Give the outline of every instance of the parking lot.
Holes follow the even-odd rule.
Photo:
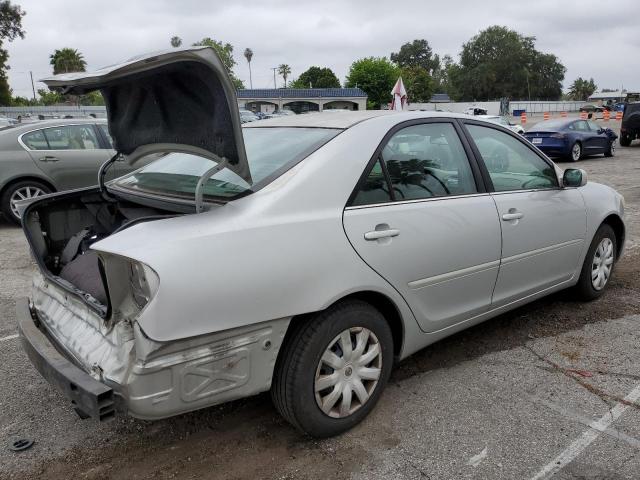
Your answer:
[[[618,265],[606,296],[589,304],[576,303],[565,291],[489,321],[429,347],[399,364],[378,406],[361,425],[339,437],[320,441],[302,437],[276,413],[267,394],[157,422],[148,422],[122,417],[104,424],[78,418],[61,395],[39,376],[21,349],[15,330],[15,299],[28,295],[34,267],[22,231],[0,218],[0,412],[0,478],[89,478],[280,478],[429,479],[480,478],[637,479],[640,471],[640,216],[640,142],[635,142],[630,148],[618,148],[615,158],[592,157],[577,164],[589,173],[589,179],[611,185],[625,196],[628,228],[625,254]],[[6,447],[15,438],[34,439],[32,448],[16,454]],[[609,121],[608,126],[619,129],[619,122]]]

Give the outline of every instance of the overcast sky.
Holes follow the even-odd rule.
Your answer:
[[[404,43],[417,38],[426,38],[436,54],[450,54],[457,62],[462,43],[490,25],[504,25],[537,38],[536,46],[541,51],[555,54],[566,67],[565,88],[578,76],[593,77],[599,87],[640,90],[640,28],[637,14],[638,0],[611,0],[606,2],[589,0],[455,0],[432,2],[424,0],[385,1],[369,0],[263,0],[257,1],[235,0],[218,1],[180,0],[54,0],[11,0],[28,13],[24,18],[25,39],[6,44],[10,54],[10,83],[15,95],[31,95],[29,71],[38,79],[50,74],[49,55],[57,48],[69,47],[78,49],[84,56],[89,70],[114,63],[144,52],[168,48],[170,36],[179,35],[186,46],[207,36],[233,44],[235,50],[236,74],[249,88],[249,73],[242,51],[249,46],[254,52],[252,67],[254,88],[273,88],[273,67],[283,63],[290,64],[294,79],[311,65],[330,66],[343,83],[351,63],[356,59],[368,56],[388,56]]]

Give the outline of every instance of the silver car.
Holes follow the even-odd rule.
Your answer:
[[[14,125],[0,130],[0,208],[4,216],[11,221],[19,222],[19,216],[16,201],[37,197],[48,193],[93,185],[97,184],[97,174],[101,165],[115,153],[108,133],[106,120],[88,119],[65,119]],[[108,180],[127,173],[132,170],[119,161],[108,173]]]
[[[42,375],[65,393],[79,414],[105,420],[121,411],[142,419],[159,419],[270,390],[277,409],[295,428],[315,437],[333,436],[359,423],[377,403],[395,363],[438,340],[552,292],[571,287],[584,300],[602,296],[625,244],[623,198],[609,187],[587,182],[584,170],[562,170],[520,136],[500,126],[459,114],[364,111],[334,115],[295,115],[241,126],[234,90],[222,64],[211,48],[193,48],[157,53],[89,74],[69,74],[45,80],[51,87],[76,95],[100,88],[109,106],[109,129],[121,154],[133,165],[152,156],[154,161],[122,178],[87,189],[44,197],[22,207],[23,228],[39,266],[30,299],[18,302],[18,320],[23,346]]]

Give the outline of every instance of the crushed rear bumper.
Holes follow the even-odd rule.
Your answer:
[[[113,389],[98,381],[86,372],[78,367],[58,351],[45,333],[38,327],[39,321],[33,317],[27,298],[19,299],[16,306],[16,315],[20,337],[23,348],[36,369],[48,382],[56,387],[70,400],[72,405],[81,416],[89,416],[98,420],[107,420],[115,416],[115,399]]]

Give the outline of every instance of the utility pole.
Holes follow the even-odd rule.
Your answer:
[[[32,71],[30,71],[30,76],[32,87],[33,97],[34,101],[36,100],[36,96],[34,84],[33,78]]]
[[[273,72],[274,84],[274,88],[277,88],[276,81],[276,73],[277,67],[272,67]]]

